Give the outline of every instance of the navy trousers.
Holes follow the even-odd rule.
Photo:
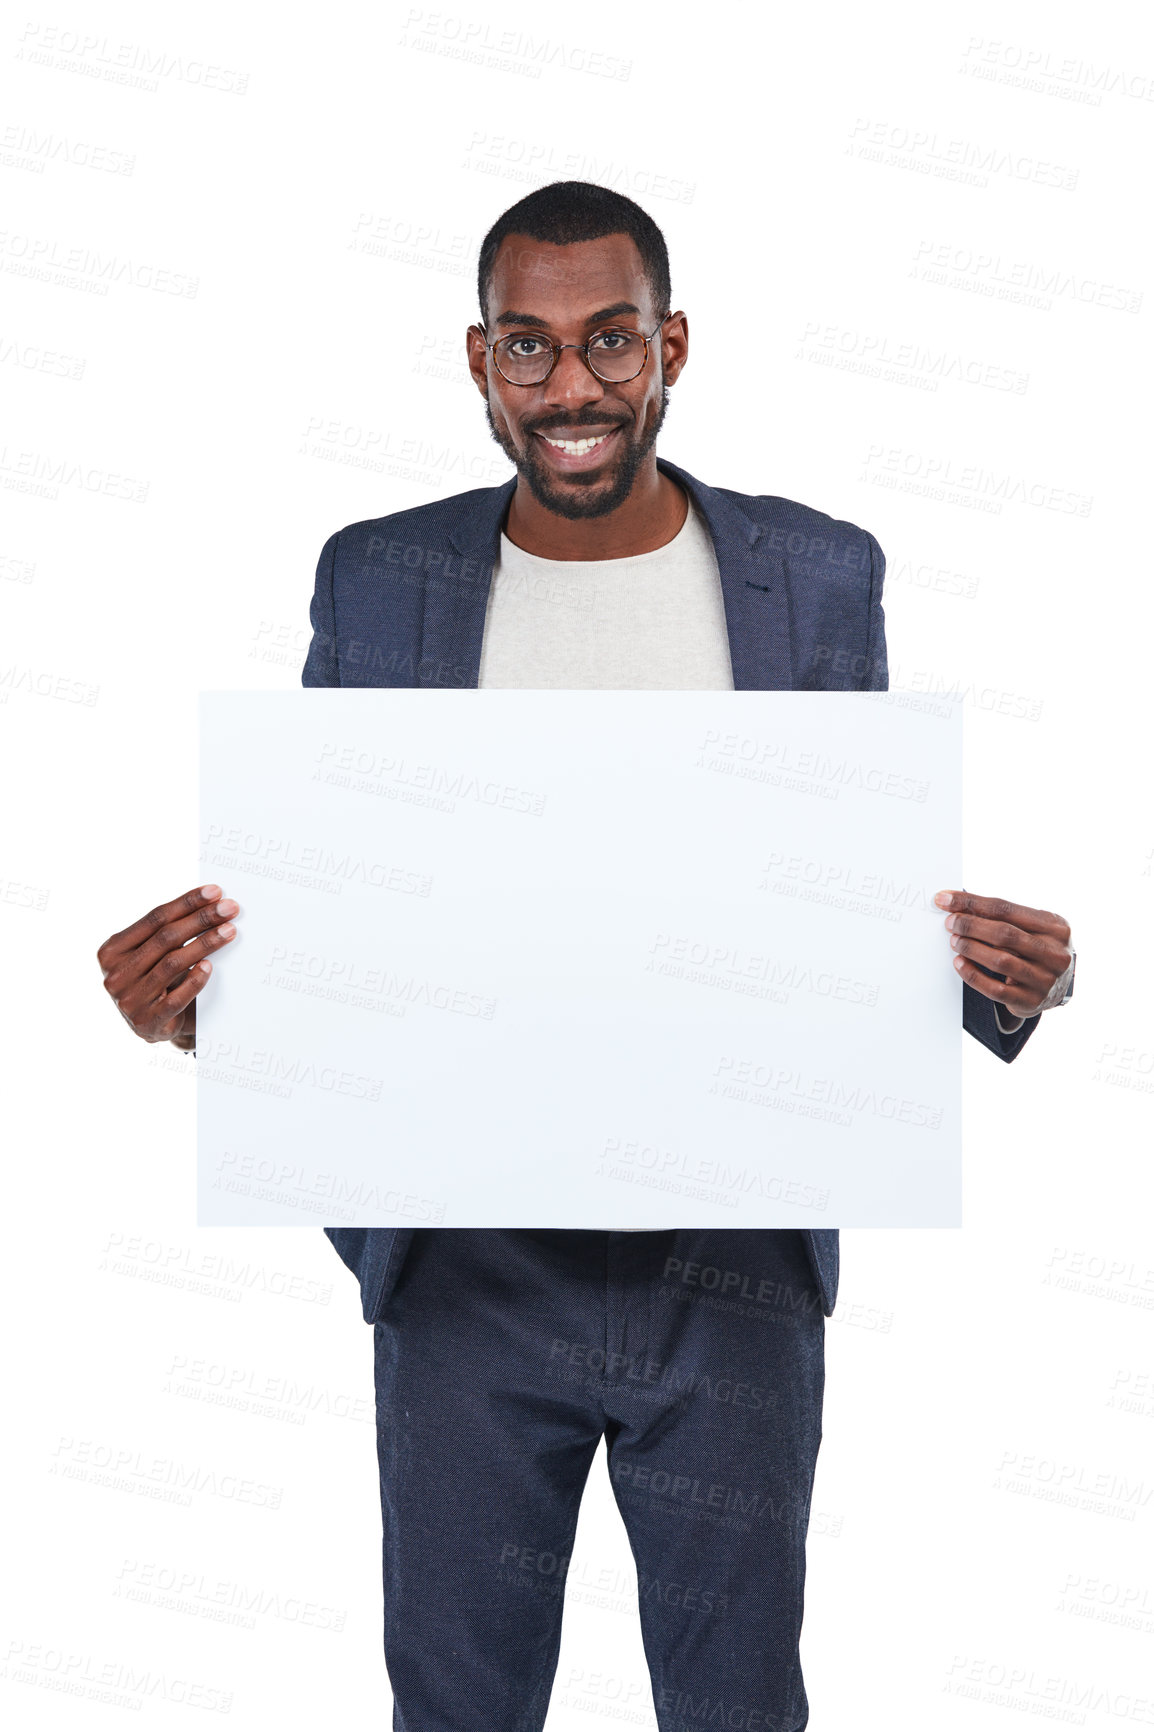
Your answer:
[[[565,1580],[584,1483],[603,1436],[611,1482],[636,1561],[642,1633],[660,1732],[801,1732],[809,1718],[799,1661],[807,1530],[824,1386],[824,1315],[802,1239],[793,1230],[519,1231],[436,1229],[416,1232],[384,1315],[374,1326],[379,1461],[384,1531],[385,1658],[395,1697],[394,1732],[538,1732],[545,1719],[558,1654]]]

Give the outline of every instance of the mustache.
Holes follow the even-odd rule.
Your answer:
[[[522,420],[519,425],[524,433],[534,433],[546,429],[552,434],[560,434],[579,430],[586,427],[603,427],[608,424],[614,427],[626,427],[633,418],[623,419],[589,412],[578,418],[560,419],[555,415],[539,416],[532,420]]]

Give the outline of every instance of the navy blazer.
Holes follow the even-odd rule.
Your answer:
[[[328,538],[320,554],[310,614],[313,634],[301,680],[306,687],[477,687],[487,600],[506,513],[516,484],[515,476],[502,486],[480,489],[345,528]],[[687,492],[709,528],[718,564],[736,690],[885,690],[888,686],[882,593],[885,559],[875,538],[854,525],[776,496],[751,496],[708,486],[662,458],[657,465]],[[396,1281],[414,1228],[325,1228],[341,1257],[359,1279],[365,1322],[378,1320]],[[1038,1024],[1035,1016],[1009,1036],[999,1031],[992,1001],[966,985],[963,991],[963,1027],[1002,1060],[1012,1061]],[[837,1229],[801,1229],[827,1316],[834,1308],[840,1269]]]

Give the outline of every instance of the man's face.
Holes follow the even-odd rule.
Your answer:
[[[652,449],[665,414],[665,389],[679,374],[686,350],[684,318],[665,323],[651,344],[646,365],[634,380],[612,383],[597,379],[578,350],[565,348],[547,380],[531,387],[511,384],[499,372],[476,326],[468,334],[470,370],[485,397],[491,432],[543,507],[567,519],[603,517],[626,500],[643,462]],[[559,343],[581,343],[606,325],[650,334],[667,308],[654,306],[637,247],[628,235],[619,234],[561,247],[522,236],[507,236],[497,255],[488,295],[487,324],[489,342],[520,332],[538,334]],[[550,441],[596,440],[590,449],[568,452]]]

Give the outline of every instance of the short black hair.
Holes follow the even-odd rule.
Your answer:
[[[487,317],[486,302],[497,252],[507,236],[517,234],[556,245],[567,245],[619,233],[628,234],[636,244],[658,313],[665,313],[672,305],[668,251],[664,236],[649,214],[628,197],[600,185],[582,181],[557,181],[533,191],[504,212],[488,231],[481,245],[478,267],[478,296],[483,324]]]

